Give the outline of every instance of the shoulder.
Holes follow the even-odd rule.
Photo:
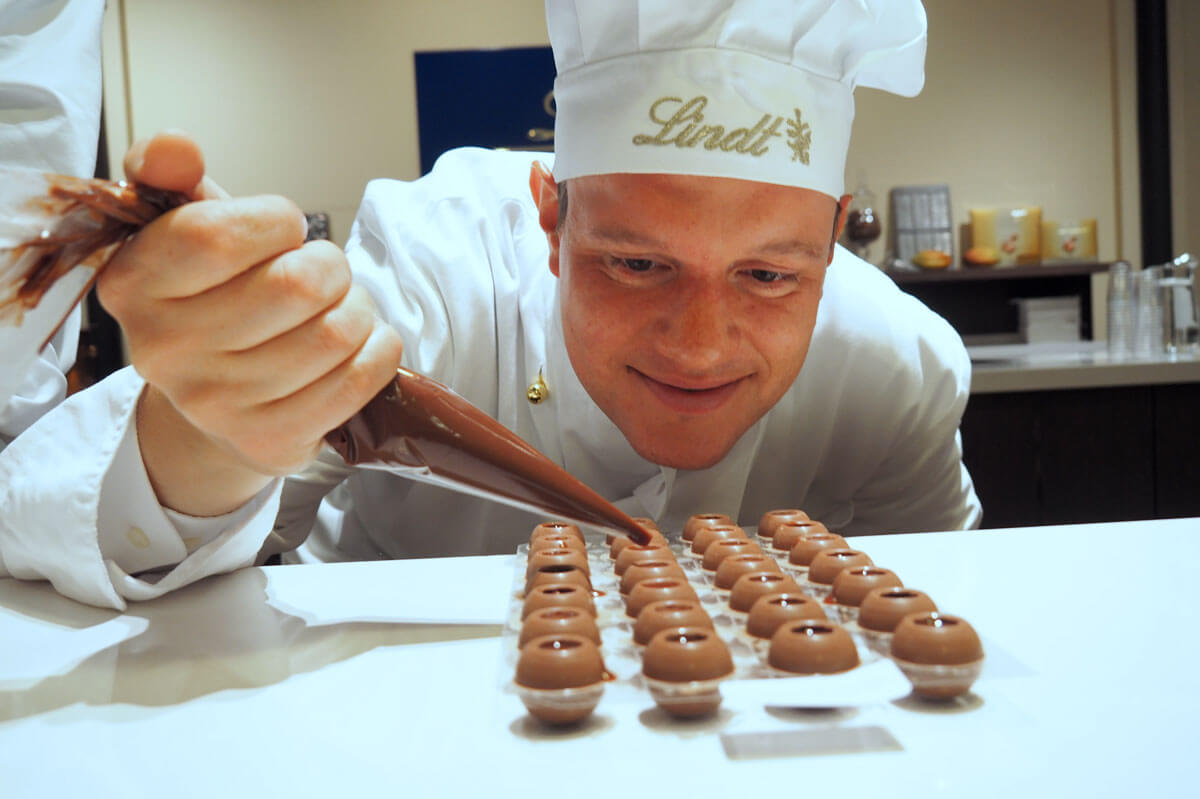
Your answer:
[[[965,394],[969,388],[970,361],[960,335],[942,318],[914,297],[904,292],[881,270],[838,246],[834,262],[829,268],[814,335],[813,348],[818,357],[831,352],[846,360],[849,370],[875,382],[890,376],[927,387],[931,380],[941,381],[945,389]]]
[[[534,160],[550,158],[550,154],[495,151],[478,148],[460,148],[443,154],[429,173],[414,181],[380,179],[369,182],[346,247],[359,274],[375,270],[385,280],[410,278],[435,285],[453,283],[453,291],[470,290],[463,284],[472,277],[487,291],[495,278],[500,292],[537,277],[533,270],[544,271],[546,243],[528,187],[530,166]]]
[[[379,179],[369,183],[345,249],[355,278],[371,294],[380,313],[404,338],[406,365],[455,386],[466,395],[476,386],[494,388],[494,376],[480,364],[494,364],[507,354],[508,340],[527,322],[536,324],[549,314],[554,280],[547,266],[548,245],[528,188],[530,163],[549,154],[465,148],[446,152],[427,175],[413,181]]]
[[[356,224],[368,224],[377,229],[404,225],[414,219],[473,215],[515,222],[514,211],[532,211],[533,206],[528,187],[530,165],[536,160],[550,161],[552,154],[498,151],[476,148],[458,148],[441,155],[429,173],[415,180],[377,179],[368,183]]]

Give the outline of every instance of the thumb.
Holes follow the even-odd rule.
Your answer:
[[[181,131],[164,131],[147,138],[138,140],[129,148],[124,160],[124,168],[127,179],[157,188],[187,194],[194,200],[228,198],[228,194],[206,175],[203,155],[198,144],[187,134]]]

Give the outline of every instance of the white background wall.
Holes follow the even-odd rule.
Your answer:
[[[166,127],[184,128],[197,136],[207,151],[210,173],[233,193],[279,192],[290,196],[307,209],[331,212],[335,240],[344,241],[365,182],[374,177],[415,178],[419,171],[412,53],[416,50],[546,45],[542,0],[115,0],[109,3],[105,52],[107,109],[113,163],[132,139]],[[1098,218],[1100,258],[1140,262],[1132,0],[1008,0],[1002,3],[925,0],[931,25],[926,89],[915,101],[868,90],[858,91],[858,116],[846,174],[850,189],[862,173],[883,206],[892,185],[949,183],[956,222],[963,223],[971,205],[1032,202],[1060,221],[1089,216]],[[1195,42],[1200,40],[1200,3],[1172,0],[1172,35],[1194,49],[1175,56],[1178,67],[1198,76]],[[1200,209],[1200,177],[1194,145],[1187,165],[1176,159],[1178,209]],[[1176,95],[1191,101],[1177,117],[1197,130],[1195,79],[1180,83]],[[1200,237],[1177,226],[1176,238],[1200,250]]]

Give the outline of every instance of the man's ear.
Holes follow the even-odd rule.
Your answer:
[[[848,194],[843,194],[838,201],[832,233],[832,238],[828,258],[827,265],[831,264],[834,257],[836,243],[840,238],[846,222],[848,207],[852,200],[852,195]]]
[[[539,223],[546,235],[549,245],[549,269],[557,278],[559,275],[559,254],[560,236],[558,228],[559,208],[558,186],[552,175],[540,161],[534,161],[531,165],[529,180],[532,198],[539,211]]]

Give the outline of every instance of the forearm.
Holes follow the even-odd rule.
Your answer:
[[[243,505],[258,493],[272,478],[249,467],[227,447],[194,427],[157,388],[147,385],[139,400],[136,418],[141,455],[151,484],[161,505],[189,516],[216,516],[230,512]]]

